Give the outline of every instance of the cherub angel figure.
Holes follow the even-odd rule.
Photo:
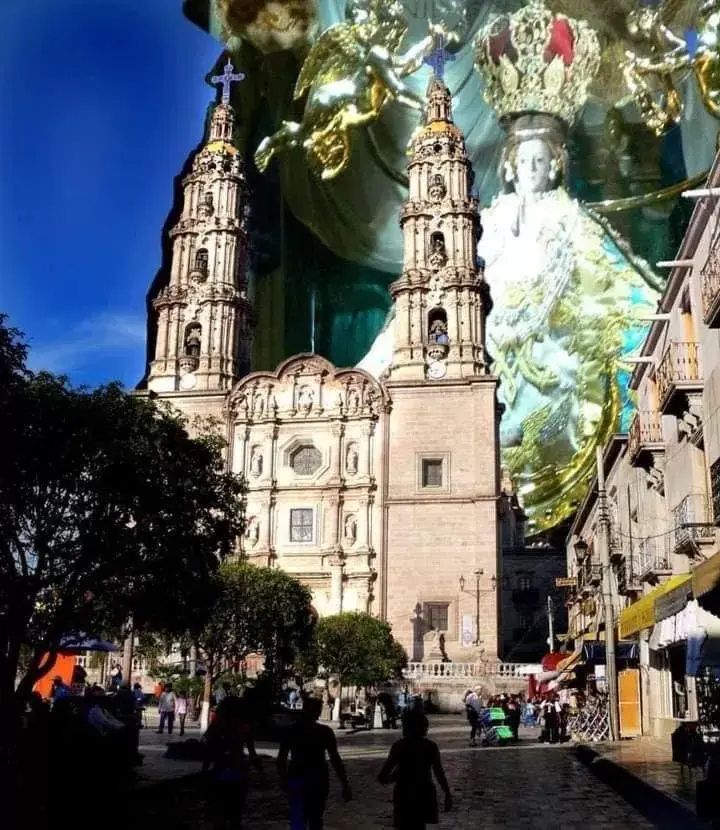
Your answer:
[[[687,39],[675,33],[669,24],[686,0],[665,0],[659,6],[638,8],[629,14],[627,20],[628,33],[633,40],[650,50],[650,56],[642,56],[633,51],[626,51],[627,62],[624,68],[625,81],[639,108],[644,121],[658,135],[681,120],[683,113],[683,102],[678,84],[682,78],[678,73],[691,72],[695,74],[705,107],[715,118],[720,118],[720,53],[717,45],[720,32],[720,0],[705,0],[698,7],[698,47],[692,52]]]
[[[426,57],[434,49],[442,34],[441,27],[431,26],[430,34],[403,54],[397,53],[407,29],[403,6],[396,0],[351,0],[347,9],[347,21],[331,26],[316,42],[303,64],[294,91],[294,100],[307,96],[301,122],[283,121],[276,133],[262,140],[254,156],[259,170],[264,171],[275,154],[294,148],[303,147],[311,167],[324,180],[333,179],[348,167],[351,153],[351,132],[358,127],[375,121],[386,104],[393,98],[419,111],[423,104],[422,99],[410,90],[402,79],[418,70]]]

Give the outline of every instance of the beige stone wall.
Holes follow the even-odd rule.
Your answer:
[[[480,646],[488,656],[498,654],[498,590],[492,588],[491,578],[500,574],[497,510],[499,491],[495,418],[495,378],[487,377],[477,382],[409,385],[389,384],[393,402],[388,450],[389,466],[387,501],[388,511],[386,585],[387,617],[397,638],[404,644],[411,659],[428,659],[431,646],[423,611],[424,603],[448,603],[449,621],[446,642],[448,657],[459,662],[473,659],[478,650],[461,645],[460,637],[463,614],[475,621],[476,605],[474,570],[482,568],[480,607]],[[443,458],[444,485],[438,489],[421,487],[422,458]],[[465,593],[458,588],[461,575],[466,579]]]
[[[231,469],[246,482],[244,510],[248,527],[238,549],[256,564],[279,566],[311,587],[316,610],[322,615],[354,610],[380,613],[375,590],[376,572],[382,551],[382,486],[384,417],[383,395],[377,383],[362,373],[340,372],[321,357],[305,355],[284,362],[275,373],[255,373],[242,380],[231,395]],[[306,542],[291,539],[291,510],[312,510],[312,533]],[[319,454],[318,468],[301,475],[294,467],[294,455],[305,446],[315,448]]]

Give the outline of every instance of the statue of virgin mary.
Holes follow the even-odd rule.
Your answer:
[[[630,356],[639,349],[648,328],[643,320],[656,309],[658,281],[647,264],[632,255],[628,245],[598,216],[583,206],[568,190],[568,129],[587,98],[587,89],[600,62],[596,35],[588,25],[548,11],[541,0],[533,0],[515,14],[500,16],[479,33],[475,47],[476,67],[485,80],[485,96],[499,117],[506,136],[500,163],[501,192],[481,214],[483,234],[478,249],[494,304],[487,321],[487,344],[500,385],[499,396],[506,408],[500,425],[503,463],[521,495],[529,520],[529,534],[550,528],[569,516],[582,498],[594,472],[595,448],[624,427],[631,406],[625,390]],[[380,375],[392,360],[392,319],[359,366]]]

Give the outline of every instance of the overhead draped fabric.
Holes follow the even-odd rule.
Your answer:
[[[375,125],[353,132],[353,155],[349,169],[333,181],[323,182],[313,176],[301,151],[283,153],[280,164],[284,195],[293,213],[330,249],[340,257],[395,275],[400,272],[402,261],[402,239],[397,219],[408,190],[398,178],[405,173],[407,142],[419,121],[419,113],[399,103],[389,104]],[[517,0],[487,0],[482,3],[466,3],[467,26],[454,59],[445,67],[445,79],[452,93],[454,119],[464,133],[482,204],[488,204],[498,191],[497,169],[503,137],[494,112],[484,101],[482,81],[473,66],[472,41],[478,30],[497,14],[518,9]],[[716,122],[707,114],[690,85],[686,84],[686,117],[681,126],[686,170],[694,173],[706,168],[707,159],[712,157]],[[261,84],[277,123],[283,118],[296,118],[300,111],[290,101],[298,67],[273,60],[258,79],[257,59],[250,59],[256,82]],[[432,6],[423,2],[405,4],[410,23],[403,50],[426,35]],[[346,0],[315,0],[318,33],[345,19]],[[426,66],[405,81],[416,93],[423,95],[432,71]],[[216,10],[210,16],[210,32],[220,40],[220,27]],[[591,120],[604,119],[605,106],[598,112],[587,113]],[[234,37],[231,47],[236,54],[246,46]],[[443,13],[439,8],[435,14],[440,21]]]

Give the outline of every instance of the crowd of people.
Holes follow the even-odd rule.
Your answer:
[[[279,781],[289,800],[290,822],[292,830],[320,830],[323,826],[330,784],[330,766],[339,780],[343,799],[350,802],[352,793],[346,770],[339,753],[333,728],[319,721],[324,702],[315,696],[302,696],[299,716],[285,733],[280,743],[277,761]],[[437,824],[439,808],[434,779],[442,790],[445,811],[452,808],[451,791],[443,768],[438,746],[427,737],[429,723],[426,716],[419,708],[408,708],[402,716],[402,737],[394,743],[378,775],[378,782],[383,785],[394,784],[393,799],[394,826],[403,830],[423,830],[426,824]],[[209,799],[216,829],[239,827],[248,791],[249,769],[254,766],[262,780],[264,772],[253,741],[248,708],[243,698],[229,696],[220,703],[206,736],[206,753],[202,768],[207,778]]]
[[[548,743],[558,743],[568,739],[568,725],[571,708],[569,702],[562,700],[560,694],[552,692],[530,699],[521,694],[508,695],[503,693],[483,699],[482,688],[466,691],[464,702],[470,730],[469,742],[471,746],[476,746],[478,737],[489,710],[503,710],[505,723],[511,731],[514,742],[518,740],[520,724],[535,729],[540,728],[539,740]],[[487,740],[481,742],[486,745]]]

